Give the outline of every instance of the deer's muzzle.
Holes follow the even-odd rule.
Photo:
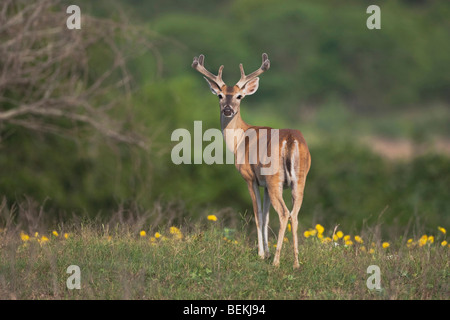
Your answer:
[[[223,109],[222,113],[223,111],[224,116],[229,117],[231,117],[234,113],[233,109],[229,106],[228,105]]]

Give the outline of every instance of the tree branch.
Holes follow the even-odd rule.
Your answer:
[[[114,141],[135,145],[147,149],[149,144],[144,138],[135,132],[125,129],[125,122],[112,117],[106,111],[117,108],[125,114],[121,119],[128,119],[126,105],[130,103],[132,90],[126,58],[139,51],[133,47],[136,43],[143,47],[151,48],[157,62],[161,65],[161,56],[149,39],[155,35],[129,25],[91,17],[83,12],[83,32],[68,30],[63,22],[67,19],[64,8],[58,0],[3,0],[0,4],[0,124],[8,124],[47,133],[66,132],[67,122],[61,122],[62,131],[57,129],[59,119],[72,120],[74,126],[86,126],[98,132],[105,137]],[[91,59],[100,56],[105,57],[102,64],[110,60],[108,67],[102,70]],[[94,48],[97,56],[90,54]],[[122,90],[122,94],[116,92],[118,88]]]

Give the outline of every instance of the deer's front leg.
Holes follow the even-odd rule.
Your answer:
[[[262,213],[262,217],[263,221],[262,222],[263,238],[263,242],[265,254],[265,257],[268,258],[270,257],[270,253],[268,243],[268,234],[269,214],[271,204],[269,195],[267,187],[265,188],[264,189],[263,206]]]
[[[248,187],[249,191],[252,201],[256,224],[257,228],[258,244],[258,254],[261,258],[265,258],[264,246],[263,229],[263,221],[261,205],[261,200],[258,185],[253,181],[248,182]]]

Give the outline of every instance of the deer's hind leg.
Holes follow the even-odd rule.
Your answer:
[[[272,205],[277,213],[278,213],[280,224],[278,235],[276,251],[273,263],[274,266],[279,266],[280,260],[280,256],[286,229],[289,219],[289,215],[290,213],[284,202],[282,191],[282,185],[278,184],[268,184],[268,192],[270,199]]]
[[[302,205],[303,197],[304,183],[303,185],[299,183],[295,183],[292,187],[292,193],[293,207],[290,216],[291,221],[293,238],[294,258],[294,268],[300,268],[298,257],[298,214],[300,209]]]

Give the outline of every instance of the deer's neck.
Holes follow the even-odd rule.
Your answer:
[[[226,117],[221,113],[221,127],[222,133],[226,143],[228,149],[234,153],[236,149],[236,142],[238,145],[245,132],[250,126],[242,120],[239,110],[233,117]]]
[[[225,129],[232,129],[236,130],[237,129],[242,129],[244,132],[251,126],[246,123],[242,119],[239,111],[232,117],[225,117],[222,113],[221,116],[221,126],[222,132],[224,135]]]

